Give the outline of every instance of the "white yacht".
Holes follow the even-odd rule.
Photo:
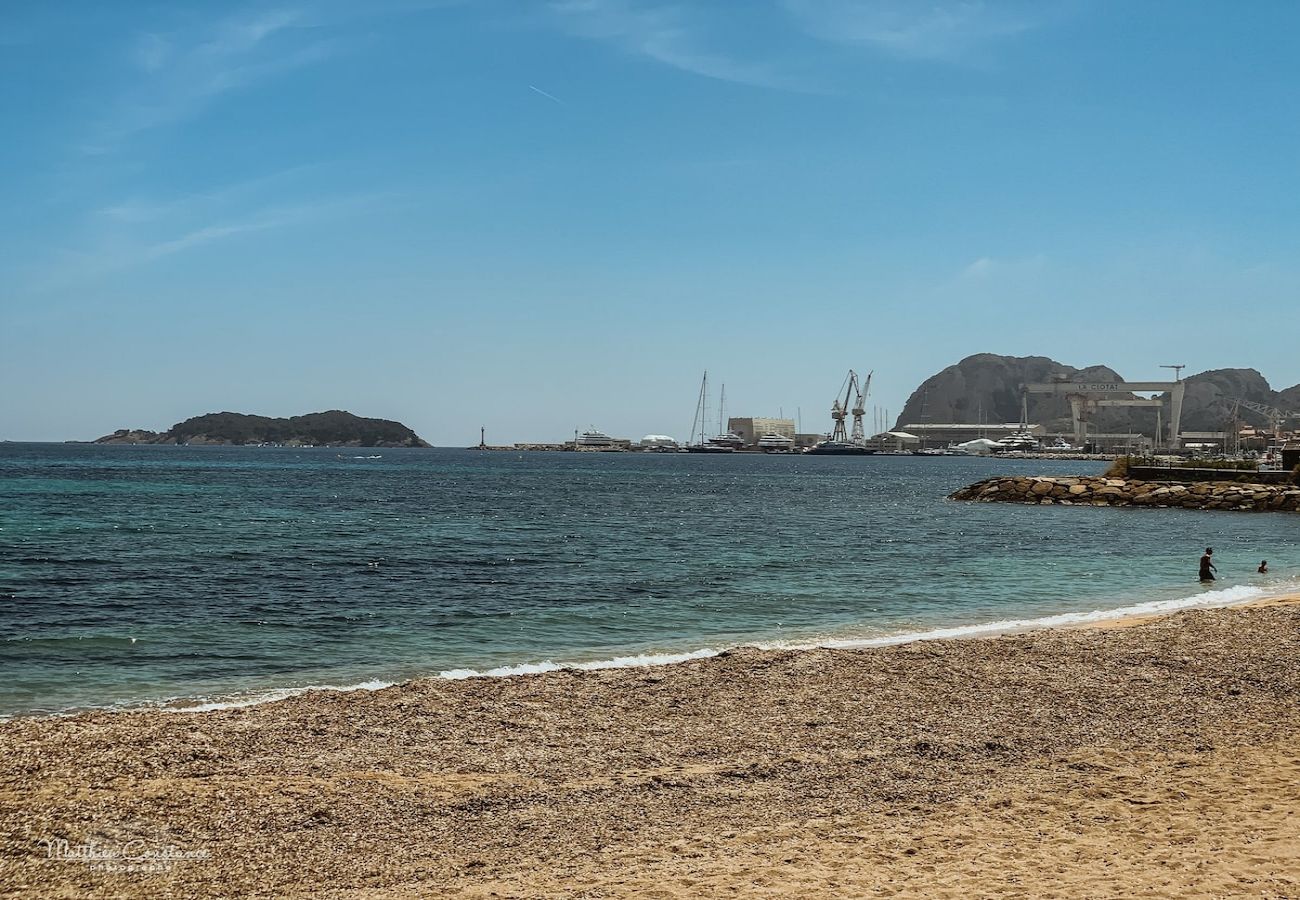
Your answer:
[[[709,443],[713,445],[727,448],[733,450],[738,450],[744,447],[744,440],[742,436],[733,432],[730,432],[709,438]]]
[[[769,432],[762,435],[757,442],[757,448],[765,452],[780,453],[793,452],[795,445],[794,439],[784,435]]]
[[[584,432],[575,439],[575,446],[580,449],[608,450],[617,448],[617,444],[612,437],[597,430],[592,429]]]
[[[1037,437],[1027,430],[1022,430],[1011,434],[995,442],[994,452],[1006,452],[1010,451],[1029,452],[1035,452],[1041,450],[1041,444]]]

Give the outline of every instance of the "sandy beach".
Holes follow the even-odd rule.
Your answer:
[[[860,650],[742,651],[673,666],[459,681],[423,680],[372,693],[315,693],[261,706],[196,713],[101,713],[0,723],[0,892],[14,896],[541,897],[545,896],[1300,897],[1300,605],[1291,601],[1178,614],[1126,624]]]

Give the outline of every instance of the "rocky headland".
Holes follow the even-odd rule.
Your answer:
[[[894,424],[898,430],[915,423],[1006,423],[1020,420],[1023,384],[1049,381],[1063,377],[1078,381],[1128,381],[1108,365],[1091,365],[1080,368],[1042,356],[1019,357],[982,353],[969,356],[929,377],[914,390]],[[1236,403],[1242,400],[1286,410],[1300,409],[1300,384],[1276,391],[1258,370],[1249,368],[1207,370],[1187,377],[1181,427],[1191,431],[1219,431],[1236,410],[1241,416],[1243,424],[1269,425],[1268,416]],[[1156,411],[1148,408],[1118,407],[1100,409],[1091,420],[1094,431],[1121,433],[1152,433],[1156,425]],[[1051,432],[1067,432],[1073,428],[1068,398],[1034,393],[1027,398],[1028,421],[1044,425]],[[1133,399],[1131,392],[1113,399]]]
[[[1170,508],[1257,511],[1300,511],[1300,485],[1244,483],[1232,481],[1172,482],[1098,476],[1005,476],[986,479],[961,489],[950,495],[950,499],[986,502],[1010,502],[1047,505],[1140,506]]]

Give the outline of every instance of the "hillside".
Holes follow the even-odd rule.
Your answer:
[[[103,444],[149,444],[228,445],[261,444],[374,447],[425,447],[430,446],[405,425],[391,420],[359,417],[345,411],[333,410],[285,418],[276,418],[227,412],[214,413],[193,417],[177,424],[165,432],[122,429],[94,441]]]
[[[1060,374],[1092,381],[1125,381],[1114,369],[1100,365],[1078,368],[1044,357],[1012,357],[986,353],[970,356],[926,379],[911,395],[894,425],[897,429],[913,423],[1003,423],[1019,421],[1022,383],[1048,381]],[[1224,429],[1234,400],[1242,399],[1287,409],[1300,407],[1300,384],[1277,392],[1257,370],[1248,369],[1216,369],[1187,377],[1182,426],[1184,431],[1208,431]],[[1094,421],[1096,430],[1110,432],[1139,431],[1149,433],[1155,428],[1155,410],[1142,408],[1114,408],[1101,410]],[[1031,394],[1028,400],[1029,421],[1046,425],[1049,431],[1070,432],[1071,426],[1070,407],[1065,397]],[[1264,426],[1263,417],[1243,409],[1241,421]]]

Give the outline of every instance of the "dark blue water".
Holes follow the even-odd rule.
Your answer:
[[[427,674],[682,653],[739,644],[852,640],[1205,596],[1194,578],[1202,547],[1214,544],[1225,587],[1280,589],[1300,572],[1300,519],[1294,515],[964,504],[943,499],[955,488],[994,473],[1092,473],[1095,463],[908,457],[855,458],[622,454],[488,453],[454,450],[355,450],[2,444],[0,448],[0,714],[195,698],[227,698],[315,684],[344,685]],[[1264,556],[1278,574],[1265,582],[1252,573]]]

